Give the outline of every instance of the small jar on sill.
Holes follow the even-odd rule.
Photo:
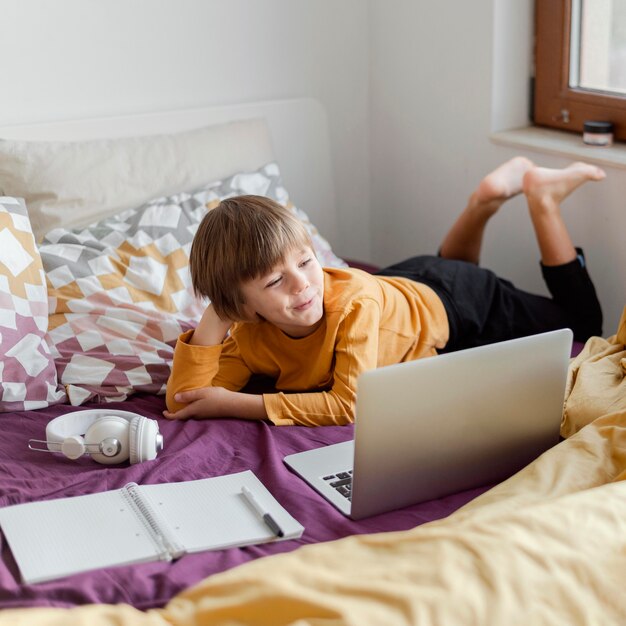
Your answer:
[[[613,143],[613,133],[614,127],[611,122],[599,121],[585,121],[583,127],[583,142],[588,145],[599,146],[611,146]]]

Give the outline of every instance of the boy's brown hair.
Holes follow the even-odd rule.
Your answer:
[[[267,197],[246,195],[226,199],[205,215],[193,239],[190,254],[190,270],[193,288],[196,294],[210,299],[219,317],[236,321],[246,319],[241,284],[268,273],[283,260],[287,252],[297,246],[308,246],[313,250],[311,239],[304,225],[292,212]]]

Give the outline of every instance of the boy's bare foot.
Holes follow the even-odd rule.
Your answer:
[[[596,166],[581,162],[576,162],[563,169],[554,169],[535,167],[526,172],[523,178],[523,191],[527,198],[531,210],[559,210],[560,203],[576,189],[585,182],[603,180],[606,176],[605,171]]]
[[[562,217],[559,204],[578,187],[588,181],[599,181],[605,178],[606,174],[601,168],[577,161],[564,169],[533,168],[526,173],[523,180],[523,190],[527,198],[531,218],[541,254],[542,263],[546,266],[557,266],[570,262],[576,258],[576,251]]]
[[[523,180],[525,175],[534,168],[533,162],[524,157],[515,157],[500,166],[486,176],[480,183],[470,200],[470,204],[473,208],[483,210],[490,214],[495,213],[502,203],[522,192]]]

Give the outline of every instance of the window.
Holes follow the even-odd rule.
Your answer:
[[[584,121],[613,121],[615,138],[626,142],[626,2],[622,0],[535,0],[535,65],[534,124],[582,133]]]

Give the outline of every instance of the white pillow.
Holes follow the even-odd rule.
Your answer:
[[[273,160],[270,136],[265,120],[252,119],[221,124],[175,134],[69,142],[0,140],[0,195],[25,198],[34,234],[38,242],[49,230],[58,227],[81,227],[143,203],[154,197],[197,188],[208,180],[217,180],[243,170],[254,170]]]

